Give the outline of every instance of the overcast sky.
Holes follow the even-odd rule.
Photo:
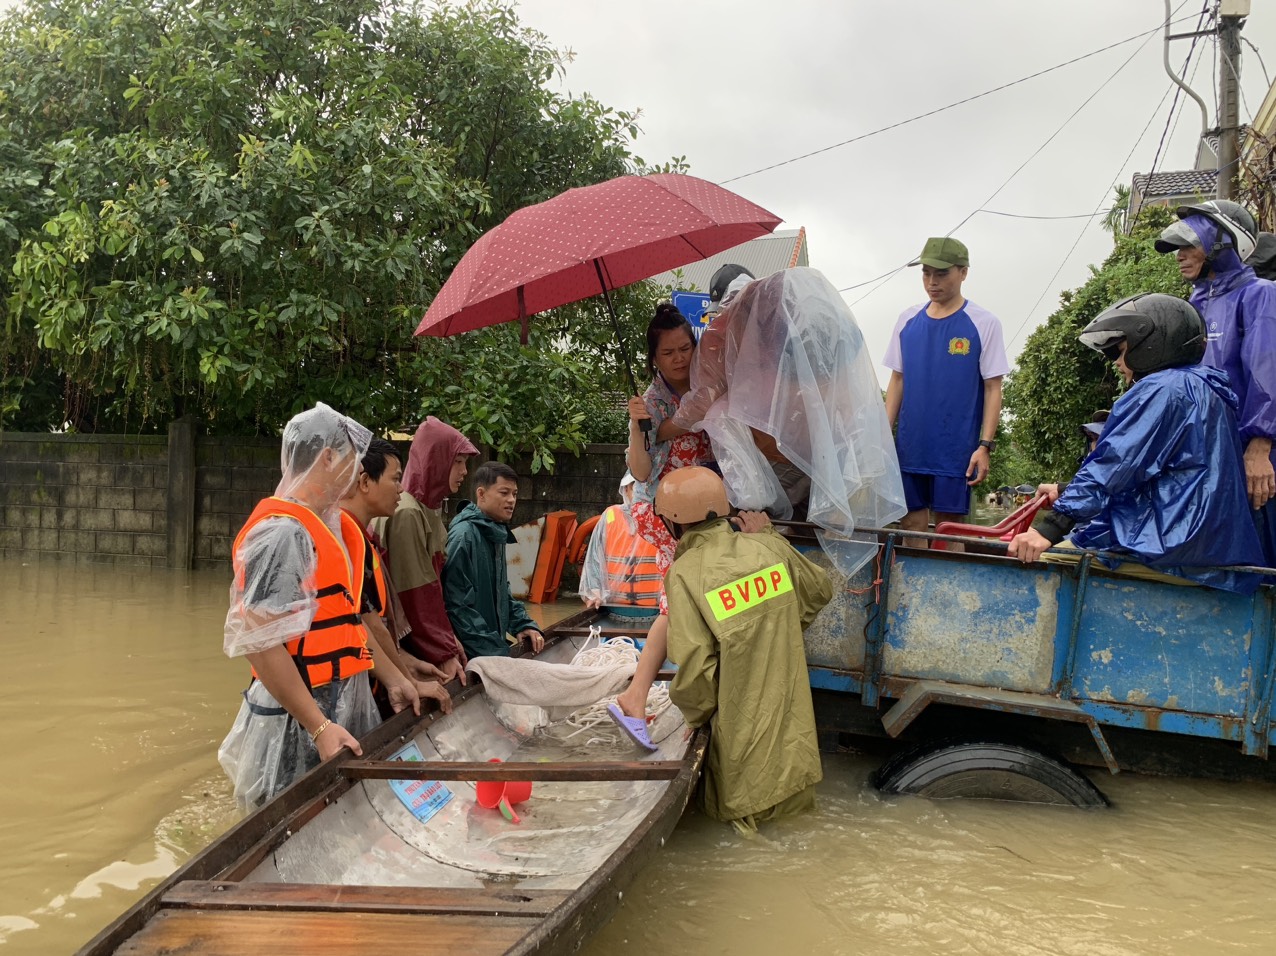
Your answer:
[[[1169,82],[1162,65],[1162,0],[1069,0],[1064,4],[1002,0],[864,2],[860,0],[788,0],[784,2],[672,0],[595,4],[574,0],[521,0],[520,18],[575,54],[562,89],[591,93],[608,106],[643,110],[636,153],[652,163],[685,155],[694,175],[718,182],[837,143],[1034,73],[1147,30],[1157,30],[1141,48],[1138,40],[928,119],[726,184],[786,220],[783,228],[807,228],[811,263],[841,289],[867,282],[911,259],[929,235],[945,235],[980,207],[1022,215],[1070,217],[1110,206],[1111,186],[1150,169],[1170,111]],[[1055,309],[1060,291],[1080,284],[1112,246],[1098,219],[1024,220],[979,213],[954,231],[971,249],[972,265],[964,292],[1001,318],[1012,363],[1028,333]],[[900,310],[923,301],[918,270],[909,268],[879,287],[874,283],[845,292],[879,364]],[[1189,102],[1168,141],[1156,169],[1192,168],[1200,127],[1200,108]],[[1242,35],[1256,46],[1270,70],[1276,70],[1276,1],[1254,0]],[[1243,44],[1241,120],[1248,121],[1269,89],[1257,56]],[[1217,44],[1211,36],[1197,44],[1193,87],[1214,111]],[[1176,33],[1192,30],[1205,0],[1173,0]],[[1171,43],[1171,63],[1181,66],[1191,41]],[[1018,173],[1014,171],[1062,127],[1057,136]],[[1102,86],[1102,90],[1065,126],[1065,120]]]

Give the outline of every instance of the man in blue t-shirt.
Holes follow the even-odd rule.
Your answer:
[[[883,363],[892,370],[886,396],[887,415],[892,425],[898,424],[896,442],[908,512],[899,524],[906,531],[926,531],[932,510],[936,522],[959,520],[969,512],[970,488],[987,477],[1002,401],[1002,378],[1009,370],[1000,322],[993,314],[964,298],[961,287],[970,267],[967,246],[952,237],[929,238],[914,265],[920,265],[928,303],[904,310],[897,323]],[[925,544],[920,538],[909,543]]]

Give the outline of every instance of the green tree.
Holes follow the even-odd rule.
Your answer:
[[[523,205],[631,170],[636,114],[609,109],[588,96],[560,96],[546,85],[565,62],[544,36],[520,25],[512,7],[496,2],[398,5],[365,0],[296,3],[291,0],[73,0],[50,5],[32,0],[0,21],[0,263],[5,305],[0,360],[0,426],[69,423],[83,430],[162,428],[170,417],[194,413],[221,434],[276,430],[292,413],[321,399],[376,427],[408,427],[426,410],[477,425],[486,410],[488,429],[524,428],[494,444],[524,441],[542,450],[577,445],[589,431],[571,424],[610,382],[617,364],[596,370],[579,346],[602,336],[593,328],[575,337],[538,333],[533,350],[519,347],[516,330],[500,329],[451,343],[419,343],[410,336],[426,306],[475,237]],[[534,392],[542,382],[576,383],[582,394],[542,405]],[[563,317],[533,319],[534,329],[557,329]],[[501,417],[496,408],[518,408],[520,417]],[[591,319],[586,306],[569,316]]]
[[[1123,389],[1116,371],[1100,354],[1080,344],[1077,337],[1082,329],[1106,307],[1127,296],[1142,292],[1160,292],[1183,296],[1189,291],[1181,277],[1173,257],[1158,254],[1153,247],[1154,237],[1168,224],[1171,214],[1161,207],[1145,208],[1132,235],[1117,234],[1111,254],[1080,288],[1062,293],[1060,307],[1028,337],[1014,372],[1007,377],[1005,389],[1005,416],[1019,480],[1035,481],[1064,479],[1074,474],[1085,446],[1078,430],[1095,410],[1110,407]]]

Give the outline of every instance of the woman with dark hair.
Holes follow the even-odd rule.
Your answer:
[[[653,378],[644,395],[631,397],[629,404],[630,425],[626,461],[636,481],[632,513],[639,535],[657,549],[656,565],[662,577],[672,563],[676,542],[654,511],[653,502],[660,479],[677,468],[712,463],[713,457],[710,442],[703,431],[685,432],[670,420],[678,408],[683,394],[690,388],[690,371],[696,343],[690,324],[671,303],[660,303],[647,330],[647,367]],[[646,729],[646,698],[667,652],[668,610],[662,587],[659,613],[647,636],[646,643],[633,681],[612,706],[612,715],[628,735],[647,749],[655,750]],[[651,421],[651,431],[645,434],[641,429],[642,421]]]

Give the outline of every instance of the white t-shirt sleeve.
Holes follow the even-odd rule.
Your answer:
[[[903,364],[900,343],[900,335],[903,328],[911,318],[919,312],[921,306],[914,306],[905,310],[900,315],[893,330],[889,344],[882,364],[893,371],[903,374]]]
[[[1002,327],[997,317],[987,310],[968,301],[966,311],[977,330],[980,338],[981,351],[980,356],[980,372],[983,379],[1000,377],[1009,373],[1010,369],[1005,349]]]

